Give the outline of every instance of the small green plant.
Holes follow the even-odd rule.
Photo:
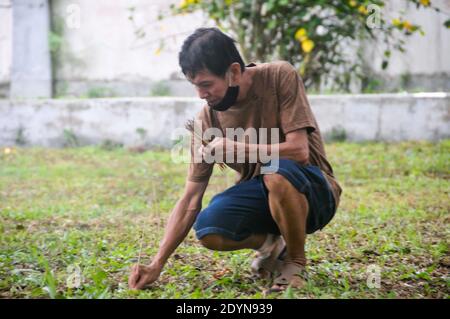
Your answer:
[[[15,142],[17,145],[24,146],[26,143],[26,141],[24,133],[25,129],[22,127],[21,127],[17,130],[16,139],[15,137]]]
[[[171,94],[171,90],[169,86],[163,81],[158,81],[160,82],[156,82],[153,86],[150,93],[151,96],[170,96]]]
[[[101,143],[100,148],[104,150],[110,151],[120,148],[124,147],[122,143],[115,142],[111,140],[107,139]]]
[[[49,34],[49,42],[50,52],[53,54],[57,54],[59,51],[62,45],[63,41],[63,37],[59,34],[53,31],[50,31]]]
[[[111,89],[102,87],[93,87],[88,90],[87,95],[88,98],[97,98],[112,97],[116,96],[115,92]]]
[[[362,81],[361,85],[362,89],[362,92],[367,94],[376,93],[380,92],[383,86],[383,82],[381,79],[374,77],[370,78],[363,78]]]
[[[347,135],[346,131],[343,127],[337,126],[339,127],[333,127],[331,131],[326,134],[325,135],[325,140],[328,142],[343,142],[347,140]]]
[[[68,82],[63,80],[59,80],[54,86],[54,94],[53,98],[56,99],[60,99],[67,98],[69,89],[69,84]]]
[[[32,255],[37,261],[40,267],[45,271],[42,280],[42,291],[45,291],[52,300],[58,298],[57,289],[57,280],[52,269],[50,268],[49,263],[46,257],[39,251],[34,247],[32,249]]]
[[[58,58],[61,53],[62,48],[64,44],[64,19],[59,16],[52,16],[51,29],[49,33],[48,38],[49,47],[53,64],[57,63],[59,62]]]
[[[75,134],[71,129],[64,129],[63,135],[64,137],[64,147],[79,147],[80,145],[78,138]]]
[[[412,78],[411,73],[407,72],[402,74],[401,75],[401,82],[400,87],[404,90],[405,90],[410,86]]]
[[[145,141],[147,134],[147,130],[143,128],[138,128],[137,127],[136,132],[139,136],[142,141]]]

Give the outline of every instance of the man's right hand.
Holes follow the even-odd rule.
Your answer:
[[[148,285],[151,284],[157,280],[161,272],[161,268],[152,265],[146,266],[136,264],[132,266],[131,271],[128,282],[130,289],[139,290],[144,288]]]

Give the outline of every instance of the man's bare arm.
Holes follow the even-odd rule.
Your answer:
[[[270,155],[274,152],[278,152],[279,157],[282,158],[294,160],[302,164],[309,164],[309,148],[308,135],[306,129],[299,129],[287,134],[284,142],[276,144],[252,144],[240,142],[236,142],[223,138],[216,137],[213,141],[202,149],[203,155],[212,154],[218,149],[223,149],[224,159],[225,160],[228,151],[235,155],[237,152],[244,151],[246,160],[250,158],[255,158],[259,161],[259,157],[260,153]]]
[[[286,138],[285,142],[273,145],[269,144],[249,145],[247,143],[247,147],[246,153],[248,154],[249,151],[254,151],[259,153],[258,150],[265,151],[265,154],[271,154],[274,150],[278,149],[279,157],[293,160],[298,162],[302,164],[309,164],[309,148],[308,135],[306,129],[300,129],[286,134]],[[255,148],[252,150],[251,148]]]
[[[187,181],[183,195],[176,204],[170,215],[166,226],[164,235],[159,248],[158,252],[148,266],[140,265],[133,265],[129,280],[129,287],[132,289],[141,289],[157,280],[165,264],[170,256],[185,238],[195,221],[197,215],[201,209],[201,204],[204,193],[209,181],[198,183]]]
[[[163,239],[160,244],[159,250],[153,261],[154,264],[162,268],[170,256],[188,234],[197,216],[201,209],[201,204],[204,193],[209,182],[196,183],[187,181],[186,184],[184,193],[181,199],[177,203],[168,219]]]

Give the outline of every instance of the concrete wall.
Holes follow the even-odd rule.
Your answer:
[[[184,122],[195,115],[200,109],[202,105],[200,100],[193,98],[161,98],[105,99],[46,100],[10,101],[4,100],[0,101],[0,144],[7,145],[15,143],[21,133],[26,145],[38,145],[48,147],[59,147],[65,144],[70,135],[75,135],[77,140],[81,145],[92,144],[100,144],[106,141],[127,145],[144,144],[150,146],[165,146],[170,145],[170,135],[173,130],[184,127]]]
[[[63,42],[55,75],[57,82],[57,94],[67,96],[93,93],[88,90],[105,91],[107,95],[118,96],[146,96],[166,94],[178,96],[193,96],[195,93],[193,89],[184,79],[178,67],[178,53],[184,39],[198,27],[212,24],[199,12],[194,14],[172,17],[169,11],[169,4],[179,4],[179,0],[137,0],[133,1],[125,0],[55,0],[53,8],[54,21],[63,21]],[[69,6],[79,6],[79,26],[71,26],[66,22],[74,14],[66,12]],[[168,18],[159,21],[158,17],[161,12]],[[138,35],[146,33],[142,38]]]
[[[107,141],[132,146],[142,145],[170,147],[172,133],[177,129],[185,133],[184,124],[187,119],[192,119],[202,106],[202,101],[195,98],[162,98],[62,100],[28,100],[18,101],[0,100],[0,145],[4,146],[18,144],[51,147],[60,147],[75,139],[81,145],[103,143]],[[439,93],[411,94],[311,96],[310,101],[323,134],[329,137],[337,132],[344,132],[348,140],[353,141],[381,140],[386,141],[419,140],[437,140],[450,137],[450,94]]]
[[[50,23],[50,13],[48,0],[15,0],[12,2],[13,8],[13,15],[12,60],[10,90],[10,97],[15,98],[52,98],[52,73],[50,49],[49,45]]]
[[[165,12],[169,17],[168,8],[170,4],[179,4],[179,0],[137,0],[132,2],[121,0],[114,1],[102,0],[93,1],[85,0],[57,0],[54,9],[55,15],[65,17],[67,5],[78,3],[81,11],[81,27],[77,29],[65,28],[64,37],[67,41],[67,46],[56,75],[58,80],[58,93],[65,94],[87,92],[87,87],[102,87],[119,96],[149,96],[155,84],[163,80],[173,96],[194,96],[195,92],[183,78],[178,66],[178,52],[185,37],[198,27],[215,25],[199,12],[157,21],[158,12]],[[387,70],[380,70],[383,54],[383,40],[364,46],[367,53],[367,64],[381,81],[380,88],[397,91],[401,88],[419,91],[450,91],[450,60],[446,57],[445,52],[450,52],[450,31],[442,26],[447,15],[437,13],[432,10],[417,9],[412,5],[397,0],[389,2],[383,13],[388,21],[398,17],[394,14],[404,11],[404,19],[423,26],[426,36],[415,35],[405,39],[406,54],[393,51],[390,65]],[[146,35],[141,39],[136,38],[133,25],[128,19],[130,6],[135,7],[136,26],[142,27]],[[443,0],[432,4],[439,5],[445,11],[450,12],[450,0]],[[156,54],[162,40],[165,44],[160,54]]]
[[[333,129],[338,132],[343,129],[350,141],[371,141],[375,140],[384,141],[425,140],[437,140],[450,137],[450,93],[417,93],[415,94],[388,94],[311,96],[310,101],[319,124],[325,136],[330,135]]]
[[[157,15],[161,12],[168,14],[169,4],[178,4],[180,0],[95,0],[51,0],[54,33],[62,32],[63,40],[55,72],[56,82],[56,94],[65,96],[80,95],[146,96],[170,93],[177,96],[195,96],[193,88],[182,77],[178,67],[177,54],[185,37],[198,27],[214,24],[200,13],[178,16],[159,21]],[[421,24],[425,30],[426,36],[415,35],[406,39],[406,55],[394,51],[388,70],[380,70],[383,49],[381,43],[366,45],[367,62],[377,76],[383,79],[382,86],[389,90],[403,87],[410,90],[439,91],[450,91],[450,61],[446,54],[450,49],[450,30],[441,26],[446,16],[430,10],[418,9],[411,5],[405,6],[403,0],[388,1],[388,7],[384,13],[390,21],[399,10],[406,10],[404,17],[412,22]],[[0,97],[5,96],[9,85],[11,63],[12,37],[10,0],[0,0]],[[450,0],[439,0],[432,3],[440,6],[445,12],[450,12]],[[130,8],[135,8],[134,23],[129,20]],[[138,30],[145,32],[145,37],[139,39],[134,33]],[[162,50],[157,50],[164,43]]]
[[[365,44],[364,50],[366,54],[366,63],[382,81],[381,87],[387,90],[397,90],[401,88],[417,91],[450,91],[450,60],[448,52],[450,52],[450,29],[446,29],[443,25],[448,18],[450,10],[450,0],[432,1],[432,4],[438,6],[444,13],[438,13],[433,10],[423,8],[417,9],[414,4],[399,0],[394,1],[387,1],[387,5],[383,13],[388,21],[400,17],[413,23],[421,25],[425,35],[423,36],[417,33],[405,39],[405,53],[394,52],[389,62],[389,67],[385,70],[381,69],[382,60],[385,47],[382,40],[375,44],[371,43]],[[403,11],[404,15],[398,16]]]
[[[9,96],[9,88],[11,67],[12,49],[12,6],[10,0],[0,0],[0,98],[3,98]]]

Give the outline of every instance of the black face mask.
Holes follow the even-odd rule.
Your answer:
[[[224,97],[220,102],[215,105],[210,105],[214,110],[219,111],[225,111],[235,104],[236,101],[239,93],[239,86],[229,86],[226,93]]]

